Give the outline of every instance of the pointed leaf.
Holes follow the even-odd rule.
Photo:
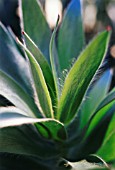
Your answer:
[[[80,127],[83,128],[85,126],[92,115],[96,110],[96,109],[100,103],[105,97],[109,89],[111,81],[112,76],[110,72],[110,70],[107,70],[102,76],[96,83],[88,93],[85,97],[87,99],[84,99],[83,103],[80,108],[80,122],[81,120],[80,125],[81,123]]]
[[[29,51],[31,51],[31,52],[40,66],[42,70],[47,86],[51,97],[53,106],[56,106],[56,102],[57,98],[56,89],[54,82],[54,78],[50,67],[47,61],[40,50],[39,49],[35,44],[25,32],[24,33],[26,39],[26,43],[27,41]]]
[[[36,123],[36,126],[41,135],[45,137],[46,138],[56,140],[62,140],[66,138],[66,134],[63,124],[58,121],[54,119],[50,119],[46,118],[39,119],[30,117],[28,117],[21,112],[21,110],[18,111],[17,109],[1,108],[0,109],[0,128],[3,128],[11,126],[17,126],[25,124],[32,124]]]
[[[106,31],[105,31],[101,33],[86,47],[86,48],[79,57],[79,58],[75,63],[68,74],[67,78],[66,78],[62,92],[62,94],[59,102],[58,117],[59,120],[67,124],[68,123],[72,120],[76,113],[76,112],[80,105],[84,95],[95,73],[100,65],[105,54],[107,50],[108,42],[110,37],[110,33]],[[97,51],[100,51],[98,54]]]
[[[82,24],[81,9],[81,7],[80,0],[71,0],[71,1],[66,10],[63,18],[61,26],[59,30],[58,39],[58,48],[59,60],[61,71],[62,71],[69,68],[72,61],[72,59],[73,59],[77,58],[81,51],[83,47],[84,43],[84,36]]]
[[[57,95],[59,98],[59,87],[58,76],[57,73],[58,75],[56,67],[56,62],[57,58],[56,60],[57,55],[56,57],[57,52],[55,40],[57,29],[58,28],[59,16],[58,17],[57,22],[51,37],[49,49],[50,53],[50,59],[52,71],[54,79],[56,90]]]
[[[22,46],[24,48],[27,54],[29,60],[30,66],[31,71],[34,83],[33,85],[37,93],[36,94],[36,101],[40,110],[44,115],[44,116],[49,117],[53,117],[53,113],[52,104],[50,96],[47,85],[46,84],[42,71],[39,64],[29,50],[18,40],[17,40],[21,47]]]
[[[45,18],[45,17],[42,10],[40,6],[40,4],[37,0],[29,1],[31,0],[27,1],[29,0],[23,0],[22,2],[22,6],[24,22],[24,28],[27,33],[37,45],[43,53],[47,58],[48,62],[49,60],[49,45],[51,34],[51,30],[50,30]]]
[[[108,69],[96,83],[92,88],[91,90],[87,92],[84,98],[83,102],[80,107],[80,111],[79,109],[78,114],[76,117],[71,123],[71,124],[68,125],[69,138],[74,138],[72,137],[78,136],[78,130],[81,134],[81,132],[80,132],[83,127],[87,125],[88,120],[90,119],[92,115],[96,110],[97,107],[106,95],[109,89],[109,88],[111,81],[112,75],[111,75],[109,70]],[[76,130],[76,134],[75,132]]]
[[[7,98],[10,101],[18,108],[19,108],[29,115],[34,117],[36,115],[38,117],[42,117],[42,116],[39,111],[35,103],[31,97],[30,99],[30,97],[16,82],[6,74],[4,72],[0,71],[0,94]]]
[[[20,48],[19,46],[14,39],[10,32],[0,23],[0,69],[2,70],[13,78],[24,90],[26,92],[31,96],[33,96],[34,93],[33,90],[31,83],[31,77],[27,61],[26,60],[23,52]]]

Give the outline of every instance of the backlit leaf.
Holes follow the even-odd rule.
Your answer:
[[[102,100],[103,100],[107,93],[109,89],[111,81],[112,76],[110,72],[110,70],[107,70],[102,76],[96,83],[92,88],[88,94],[86,94],[85,98],[82,105],[81,104],[80,111],[80,125],[81,123],[80,127],[83,128],[85,126],[92,115],[96,110],[96,109]]]
[[[29,60],[30,66],[31,71],[34,83],[33,87],[34,86],[36,90],[36,99],[38,106],[40,110],[44,115],[44,116],[49,117],[53,117],[53,111],[51,98],[49,93],[48,88],[45,81],[41,68],[39,64],[29,50],[19,41],[18,41],[20,45],[24,48],[27,54]]]
[[[0,128],[3,128],[17,126],[25,124],[35,124],[36,122],[36,126],[41,135],[46,138],[54,140],[61,140],[66,139],[66,133],[63,124],[58,121],[54,119],[52,119],[44,118],[40,119],[29,117],[23,114],[24,113],[20,111],[22,110],[13,109],[5,108],[0,108]]]
[[[72,62],[72,58],[73,59],[77,58],[81,51],[83,47],[84,43],[84,36],[82,24],[81,9],[81,7],[80,0],[71,0],[70,4],[68,5],[63,17],[62,23],[59,30],[58,37],[58,48],[59,62],[61,70],[62,71],[69,68]]]
[[[45,18],[45,17],[41,8],[40,3],[36,0],[32,0],[32,3],[31,0],[23,0],[22,2],[22,6],[24,22],[24,29],[27,33],[37,45],[46,57],[49,62],[49,46],[51,34],[51,30],[50,30]]]
[[[54,78],[50,67],[47,61],[44,56],[40,50],[30,38],[24,31],[24,34],[26,39],[26,43],[27,41],[29,51],[31,51],[31,52],[40,66],[42,70],[47,86],[51,97],[53,106],[56,106],[56,102],[57,98],[56,89],[54,82]]]
[[[79,57],[79,58],[75,63],[68,74],[67,78],[66,78],[59,103],[58,116],[57,116],[59,120],[67,124],[68,123],[72,120],[76,113],[80,105],[84,95],[94,75],[101,63],[105,55],[107,49],[108,43],[110,37],[110,33],[106,31],[105,31],[101,33],[86,47],[86,48]],[[99,53],[96,52],[99,51]]]

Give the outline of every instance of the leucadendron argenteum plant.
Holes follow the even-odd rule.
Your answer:
[[[25,32],[23,32],[26,45],[24,45],[17,39],[9,28],[5,28],[1,22],[0,27],[0,94],[6,98],[12,103],[13,107],[0,107],[0,170],[26,170],[53,170],[76,169],[82,170],[86,169],[97,168],[94,164],[89,162],[101,163],[101,168],[103,167],[110,168],[106,163],[111,163],[115,162],[115,127],[115,88],[108,93],[109,87],[111,80],[111,75],[108,69],[97,82],[92,86],[92,82],[98,69],[102,62],[106,54],[110,37],[111,31],[104,31],[100,33],[84,48],[84,37],[82,25],[80,0],[71,0],[64,14],[62,22],[59,29],[57,25],[52,35],[39,4],[37,0],[23,0],[22,4],[24,27]],[[62,75],[66,72],[66,77]]]

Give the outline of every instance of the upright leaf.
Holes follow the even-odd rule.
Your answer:
[[[56,89],[54,81],[54,78],[50,67],[47,61],[42,53],[39,49],[35,44],[25,32],[24,33],[26,39],[26,43],[27,41],[29,51],[31,51],[31,52],[40,66],[42,70],[47,86],[51,97],[53,106],[56,106],[56,102],[57,98]],[[54,108],[55,110],[55,107]]]
[[[57,50],[55,41],[56,33],[58,25],[59,20],[59,16],[58,15],[57,24],[56,22],[56,27],[55,27],[53,32],[52,35],[49,48],[50,54],[50,59],[52,71],[54,79],[54,82],[55,84],[57,97],[59,97],[59,92],[60,94],[59,89],[58,74],[58,72],[56,68],[56,62],[57,58],[56,60],[57,55],[55,54],[57,54]]]
[[[85,126],[92,115],[96,110],[96,109],[102,100],[103,100],[107,93],[109,89],[111,81],[112,76],[110,72],[110,70],[107,70],[92,88],[86,95],[82,105],[81,104],[80,113],[80,122],[81,120],[80,125],[82,129]]]
[[[44,116],[49,117],[54,117],[53,112],[52,103],[51,98],[49,93],[48,88],[45,81],[41,68],[39,64],[29,50],[19,41],[18,41],[20,45],[24,48],[27,54],[29,60],[30,66],[31,71],[34,83],[33,87],[34,85],[36,92],[36,101],[40,110],[44,115]]]
[[[67,78],[66,78],[59,103],[58,115],[57,116],[59,120],[67,124],[68,123],[72,120],[76,113],[80,105],[84,95],[95,73],[100,65],[105,54],[107,49],[108,43],[110,37],[110,33],[106,31],[105,31],[101,33],[86,47],[86,48],[79,57],[79,58],[75,63],[68,74]],[[99,53],[96,52],[99,51]]]
[[[28,0],[30,1],[26,0],[23,0],[22,2],[22,6],[24,22],[24,28],[27,33],[37,45],[46,57],[49,62],[49,45],[51,34],[51,30],[50,30],[45,18],[45,17],[41,8],[40,5],[37,0],[32,0],[34,1]]]
[[[66,10],[64,14],[64,15],[61,26],[59,30],[58,39],[58,48],[59,62],[61,70],[62,72],[64,69],[68,69],[71,64],[72,60],[73,59],[77,58],[81,51],[83,47],[84,43],[84,36],[82,24],[81,9],[81,7],[80,0],[71,0],[71,1]]]

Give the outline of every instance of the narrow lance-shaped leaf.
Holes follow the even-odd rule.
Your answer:
[[[39,65],[34,57],[26,47],[19,41],[18,41],[20,45],[24,48],[27,54],[30,64],[30,66],[33,78],[35,88],[37,93],[36,94],[36,101],[40,110],[44,115],[44,116],[49,117],[54,117],[53,114],[52,104],[50,96],[45,80],[41,69]]]
[[[55,106],[56,106],[56,102],[57,98],[56,89],[54,81],[54,78],[50,67],[47,61],[44,56],[40,50],[36,45],[27,34],[28,33],[23,32],[25,36],[29,51],[31,51],[31,52],[40,66],[42,70],[47,86],[52,100],[52,105]]]
[[[106,31],[105,31],[101,33],[86,47],[86,48],[79,57],[79,58],[75,63],[68,74],[67,78],[66,78],[59,103],[58,115],[57,116],[59,120],[67,124],[68,123],[72,120],[76,113],[80,105],[84,95],[94,75],[101,63],[104,57],[107,50],[108,43],[110,36],[110,32]],[[99,52],[99,53],[96,52],[100,51]]]
[[[31,1],[29,0],[23,0],[22,3],[23,16],[24,22],[24,29],[27,33],[37,45],[43,53],[49,62],[49,46],[51,34],[51,31],[47,23],[44,15],[39,2],[37,1],[39,0],[33,0],[31,4]]]
[[[109,88],[111,81],[112,76],[110,72],[110,70],[107,70],[98,81],[94,85],[90,91],[88,89],[88,91],[84,97],[83,101],[78,112],[78,114],[75,119],[71,122],[72,123],[68,125],[69,135],[70,141],[71,139],[72,138],[78,136],[78,131],[80,132],[83,127],[88,125],[87,124],[88,120],[89,120],[96,110],[96,109],[105,96],[106,96],[109,89]],[[76,134],[75,132],[76,130]],[[90,89],[90,86],[89,87]]]
[[[86,95],[82,105],[81,104],[80,111],[80,127],[83,128],[85,126],[92,115],[96,110],[96,109],[102,100],[103,100],[107,93],[109,89],[111,81],[112,76],[110,70],[107,70],[102,76],[96,83],[92,88]]]
[[[63,124],[58,121],[54,119],[48,118],[36,119],[38,118],[29,117],[23,114],[24,113],[20,110],[9,108],[0,108],[0,128],[10,127],[17,126],[25,124],[35,124],[36,122],[36,126],[41,135],[46,138],[54,140],[61,140],[66,139],[66,134],[65,129]]]
[[[49,48],[50,54],[50,59],[52,71],[54,79],[56,89],[56,93],[59,99],[59,87],[58,77],[57,73],[58,75],[56,68],[56,56],[53,55],[56,55],[57,52],[55,40],[57,28],[58,28],[59,16],[58,14],[58,17],[56,25],[52,34],[52,35]]]
[[[28,115],[35,117],[35,116],[41,118],[39,117],[43,117],[42,116],[35,103],[31,97],[16,83],[13,79],[6,74],[0,70],[0,94],[7,98],[10,101],[18,108],[22,110]]]
[[[81,7],[80,0],[71,0],[70,4],[68,5],[66,10],[65,11],[63,18],[62,23],[59,30],[58,37],[58,48],[59,62],[61,70],[62,71],[69,68],[71,64],[73,59],[77,58],[83,48],[84,42],[84,35],[82,23],[81,11]]]

